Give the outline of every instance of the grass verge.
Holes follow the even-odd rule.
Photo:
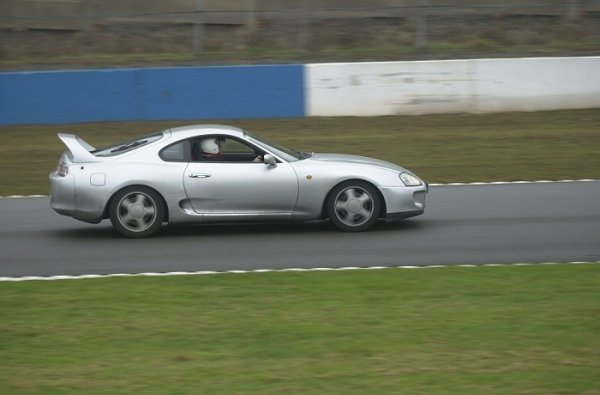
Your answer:
[[[189,121],[15,126],[0,127],[3,143],[0,147],[0,196],[14,194],[49,194],[48,173],[54,170],[64,147],[55,134],[60,131],[67,131],[80,135],[96,147],[152,131],[194,123],[225,123],[243,127],[283,144],[307,151],[348,153],[375,157],[400,164],[414,171],[430,183],[519,180],[600,178],[600,109],[586,110],[524,113],[478,114],[410,116],[320,118]]]
[[[117,278],[97,280],[9,283],[0,283],[0,393],[55,394],[115,394],[142,393],[165,394],[272,394],[291,393],[314,394],[470,393],[491,394],[600,394],[600,287],[600,265],[559,265],[553,266],[454,268],[419,270],[392,269],[352,272],[275,273],[154,278]]]

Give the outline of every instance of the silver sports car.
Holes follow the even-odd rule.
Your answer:
[[[124,236],[136,238],[151,236],[166,222],[174,224],[271,220],[303,220],[330,219],[334,226],[345,231],[362,231],[368,229],[379,219],[401,219],[423,214],[428,185],[410,171],[391,163],[359,156],[298,152],[271,142],[241,129],[218,125],[197,125],[170,129],[97,150],[74,134],[57,134],[68,149],[62,154],[57,169],[50,174],[51,188],[51,207],[57,212],[85,222],[97,223],[109,217],[115,230]]]

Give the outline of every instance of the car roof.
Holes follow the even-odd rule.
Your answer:
[[[180,138],[184,138],[191,137],[204,134],[225,134],[239,137],[243,137],[245,135],[245,131],[243,129],[236,127],[227,125],[211,124],[201,124],[197,125],[192,125],[173,128],[169,129],[164,132],[170,131],[173,137]]]

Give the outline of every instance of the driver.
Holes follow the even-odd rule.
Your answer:
[[[221,150],[223,139],[216,137],[210,137],[202,139],[199,143],[195,148],[197,149],[199,144],[199,156],[196,150],[196,156],[193,152],[193,156],[197,158],[196,160],[208,161],[218,161],[223,160],[223,155]],[[264,161],[263,154],[259,152],[255,152],[255,156],[252,161],[256,163],[260,163]]]
[[[200,146],[201,156],[203,160],[218,160],[221,156],[221,151],[220,149],[221,141],[217,138],[212,137],[204,139],[200,142]]]

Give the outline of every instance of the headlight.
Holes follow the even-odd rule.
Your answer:
[[[407,173],[401,173],[399,176],[402,182],[407,186],[418,186],[422,184],[422,181],[417,177],[411,174]]]

